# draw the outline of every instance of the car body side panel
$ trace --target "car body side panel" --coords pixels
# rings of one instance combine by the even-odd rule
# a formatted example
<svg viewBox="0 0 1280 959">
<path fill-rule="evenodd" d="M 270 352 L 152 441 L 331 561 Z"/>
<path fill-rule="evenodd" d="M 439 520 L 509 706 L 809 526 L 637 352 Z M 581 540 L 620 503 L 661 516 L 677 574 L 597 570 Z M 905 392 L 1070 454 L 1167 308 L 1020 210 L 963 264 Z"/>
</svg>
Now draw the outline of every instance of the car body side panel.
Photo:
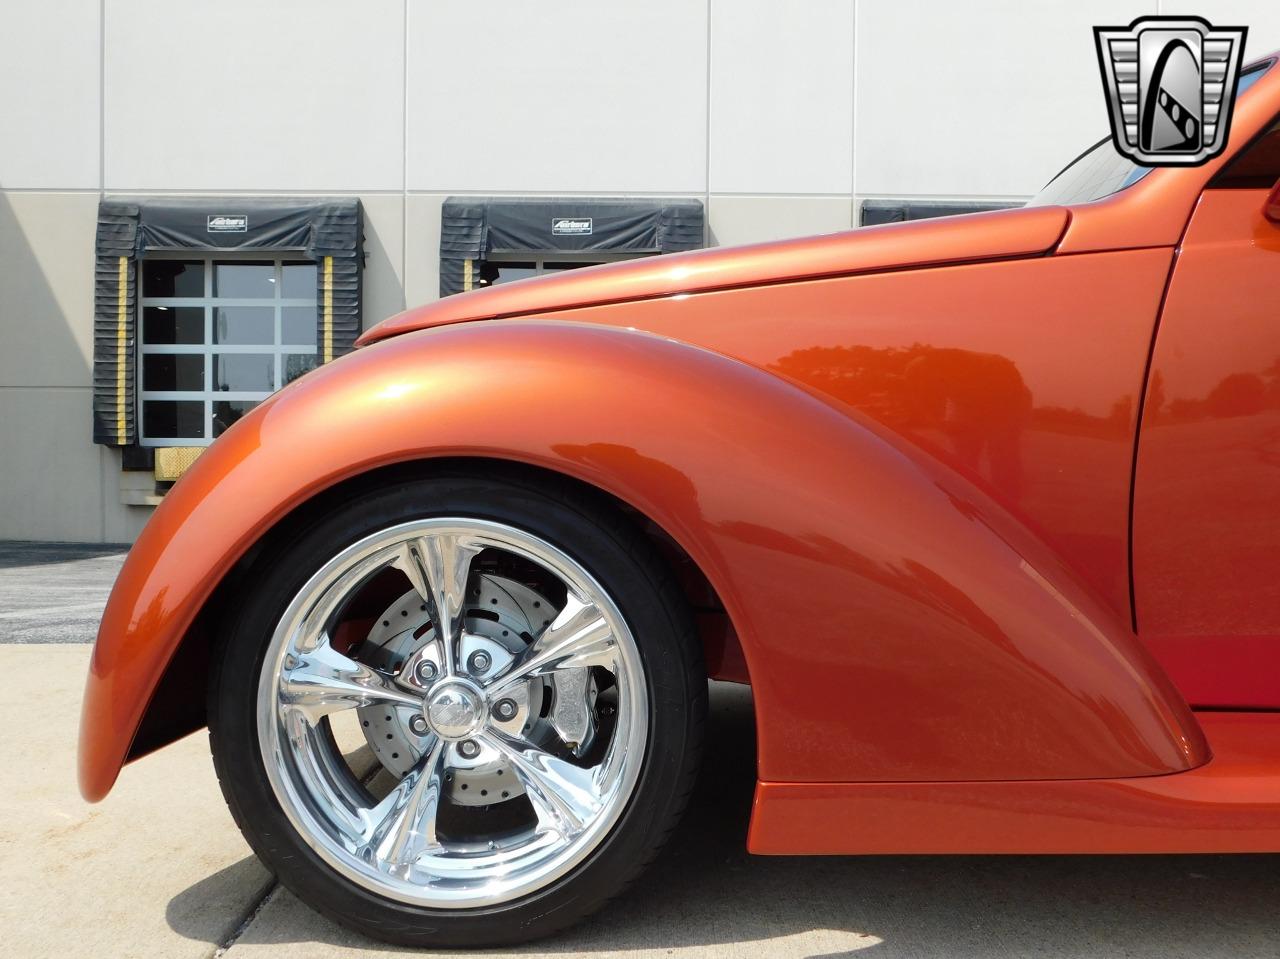
<svg viewBox="0 0 1280 959">
<path fill-rule="evenodd" d="M 237 558 L 287 511 L 323 487 L 388 462 L 457 455 L 514 459 L 571 475 L 611 492 L 660 524 L 697 562 L 722 598 L 745 652 L 756 699 L 760 775 L 771 781 L 1021 779 L 1142 776 L 1180 771 L 1208 761 L 1204 735 L 1177 692 L 1121 621 L 1092 595 L 1045 545 L 964 477 L 899 442 L 868 418 L 838 408 L 774 375 L 713 353 L 645 334 L 578 323 L 469 324 L 409 335 L 367 348 L 310 374 L 255 409 L 223 436 L 176 485 L 131 551 L 106 610 L 91 666 L 83 717 L 79 774 L 85 797 L 99 800 L 114 782 L 155 684 L 202 605 Z"/>
<path fill-rule="evenodd" d="M 559 317 L 640 329 L 693 342 L 779 374 L 847 409 L 867 416 L 978 484 L 1032 529 L 1103 597 L 1119 619 L 1129 620 L 1129 498 L 1138 403 L 1157 312 L 1172 258 L 1172 249 L 1149 249 L 833 279 L 567 312 Z"/>
<path fill-rule="evenodd" d="M 1178 775 L 1130 779 L 1011 782 L 807 784 L 760 782 L 757 788 L 747 848 L 758 854 L 1040 854 L 1233 853 L 1280 852 L 1280 713 L 1197 713 L 1212 747 L 1213 759 L 1205 765 Z"/>
<path fill-rule="evenodd" d="M 1134 514 L 1134 580 L 1139 631 L 1196 705 L 1280 709 L 1280 379 L 1280 228 L 1263 217 L 1267 189 L 1206 190 L 1194 213 L 1174 269 L 1154 351 L 1137 462 Z"/>
</svg>

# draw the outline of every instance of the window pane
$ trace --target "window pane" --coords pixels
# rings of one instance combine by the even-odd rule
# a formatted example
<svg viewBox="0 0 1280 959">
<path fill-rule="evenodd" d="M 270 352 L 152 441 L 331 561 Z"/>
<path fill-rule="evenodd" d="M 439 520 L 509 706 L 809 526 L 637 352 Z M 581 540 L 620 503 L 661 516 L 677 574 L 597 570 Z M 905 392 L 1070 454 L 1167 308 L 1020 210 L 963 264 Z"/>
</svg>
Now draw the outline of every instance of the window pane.
<svg viewBox="0 0 1280 959">
<path fill-rule="evenodd" d="M 283 269 L 283 287 L 282 296 L 286 298 L 299 298 L 314 300 L 317 295 L 317 264 L 309 263 L 307 264 L 284 264 Z"/>
<path fill-rule="evenodd" d="M 562 261 L 558 262 L 553 261 L 544 263 L 543 269 L 544 273 L 550 273 L 580 268 L 590 266 L 601 265 L 597 263 L 582 261 Z"/>
<path fill-rule="evenodd" d="M 216 354 L 214 358 L 213 375 L 213 389 L 219 391 L 267 392 L 274 390 L 274 354 Z"/>
<path fill-rule="evenodd" d="M 233 345 L 257 345 L 274 343 L 274 307 L 219 307 L 215 309 L 213 331 L 214 342 Z"/>
<path fill-rule="evenodd" d="M 222 263 L 214 263 L 214 282 L 213 295 L 218 297 L 255 298 L 275 298 L 275 268 L 273 263 Z"/>
<path fill-rule="evenodd" d="M 145 307 L 143 311 L 143 342 L 147 344 L 199 344 L 204 342 L 204 307 Z"/>
<path fill-rule="evenodd" d="M 204 402 L 200 401 L 171 401 L 150 400 L 143 402 L 143 433 L 147 438 L 184 439 L 203 439 Z"/>
<path fill-rule="evenodd" d="M 488 261 L 481 264 L 480 269 L 480 285 L 495 285 L 537 275 L 537 267 L 535 262 L 498 262 Z"/>
<path fill-rule="evenodd" d="M 289 354 L 284 356 L 283 378 L 286 385 L 305 373 L 316 368 L 319 364 L 319 358 L 317 354 Z"/>
<path fill-rule="evenodd" d="M 143 354 L 143 389 L 147 391 L 204 391 L 204 370 L 205 356 L 197 354 Z"/>
<path fill-rule="evenodd" d="M 212 434 L 215 438 L 220 435 L 256 405 L 258 401 L 244 400 L 237 401 L 216 401 L 212 404 L 213 408 L 212 417 Z"/>
<path fill-rule="evenodd" d="M 282 344 L 298 346 L 315 346 L 317 342 L 317 312 L 315 308 L 307 307 L 283 307 L 282 312 Z"/>
<path fill-rule="evenodd" d="M 142 264 L 143 270 L 143 295 L 158 297 L 204 297 L 204 263 L 198 261 L 145 260 Z"/>
</svg>

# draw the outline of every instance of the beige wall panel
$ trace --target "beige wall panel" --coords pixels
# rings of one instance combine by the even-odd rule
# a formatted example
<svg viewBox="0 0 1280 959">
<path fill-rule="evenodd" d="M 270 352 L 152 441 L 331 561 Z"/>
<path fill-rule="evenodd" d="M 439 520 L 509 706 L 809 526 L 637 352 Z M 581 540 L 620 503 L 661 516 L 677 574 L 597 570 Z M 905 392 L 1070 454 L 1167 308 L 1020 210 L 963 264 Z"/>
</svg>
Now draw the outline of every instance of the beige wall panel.
<svg viewBox="0 0 1280 959">
<path fill-rule="evenodd" d="M 367 328 L 404 309 L 405 302 L 404 263 L 404 198 L 400 195 L 365 195 L 360 197 L 364 212 L 365 257 L 363 317 L 363 326 Z"/>
<path fill-rule="evenodd" d="M 97 196 L 89 194 L 0 192 L 0 321 L 6 345 L 0 352 L 0 386 L 89 386 L 91 374 L 94 254 Z"/>
<path fill-rule="evenodd" d="M 102 486 L 99 448 L 91 442 L 90 392 L 87 388 L 61 389 L 0 387 L 0 450 L 5 451 L 0 462 L 0 539 L 30 539 L 60 541 L 95 542 L 102 540 Z"/>
<path fill-rule="evenodd" d="M 825 234 L 849 229 L 851 220 L 851 202 L 848 196 L 824 197 L 778 197 L 714 196 L 710 198 L 709 222 L 712 244 L 722 246 L 752 243 L 785 238 Z"/>
<path fill-rule="evenodd" d="M 408 198 L 405 274 L 405 288 L 407 304 L 413 307 L 439 298 L 439 255 L 441 212 L 446 197 L 442 195 L 411 194 Z"/>
</svg>

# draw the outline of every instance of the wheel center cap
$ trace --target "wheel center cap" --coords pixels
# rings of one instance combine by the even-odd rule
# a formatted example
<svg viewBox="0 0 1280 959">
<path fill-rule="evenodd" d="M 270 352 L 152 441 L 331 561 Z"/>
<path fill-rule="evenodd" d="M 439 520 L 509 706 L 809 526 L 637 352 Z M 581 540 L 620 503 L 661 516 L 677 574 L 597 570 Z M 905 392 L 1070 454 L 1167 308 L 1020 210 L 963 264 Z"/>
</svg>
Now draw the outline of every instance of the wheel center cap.
<svg viewBox="0 0 1280 959">
<path fill-rule="evenodd" d="M 424 710 L 428 723 L 441 738 L 448 740 L 462 740 L 473 734 L 483 722 L 484 712 L 482 697 L 478 692 L 458 683 L 447 683 L 434 690 L 429 697 Z"/>
</svg>

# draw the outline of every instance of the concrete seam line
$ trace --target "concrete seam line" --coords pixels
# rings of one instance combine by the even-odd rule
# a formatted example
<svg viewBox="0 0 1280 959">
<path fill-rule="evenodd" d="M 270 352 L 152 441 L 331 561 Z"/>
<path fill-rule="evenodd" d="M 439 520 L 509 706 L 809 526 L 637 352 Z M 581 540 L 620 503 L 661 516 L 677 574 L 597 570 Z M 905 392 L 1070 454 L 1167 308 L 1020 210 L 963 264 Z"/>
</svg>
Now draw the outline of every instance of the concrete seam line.
<svg viewBox="0 0 1280 959">
<path fill-rule="evenodd" d="M 243 935 L 271 900 L 280 888 L 279 884 L 272 877 L 261 895 L 254 900 L 240 916 L 240 920 L 229 935 L 217 944 L 217 948 L 211 953 L 212 959 L 221 959 L 235 944 Z"/>
</svg>

